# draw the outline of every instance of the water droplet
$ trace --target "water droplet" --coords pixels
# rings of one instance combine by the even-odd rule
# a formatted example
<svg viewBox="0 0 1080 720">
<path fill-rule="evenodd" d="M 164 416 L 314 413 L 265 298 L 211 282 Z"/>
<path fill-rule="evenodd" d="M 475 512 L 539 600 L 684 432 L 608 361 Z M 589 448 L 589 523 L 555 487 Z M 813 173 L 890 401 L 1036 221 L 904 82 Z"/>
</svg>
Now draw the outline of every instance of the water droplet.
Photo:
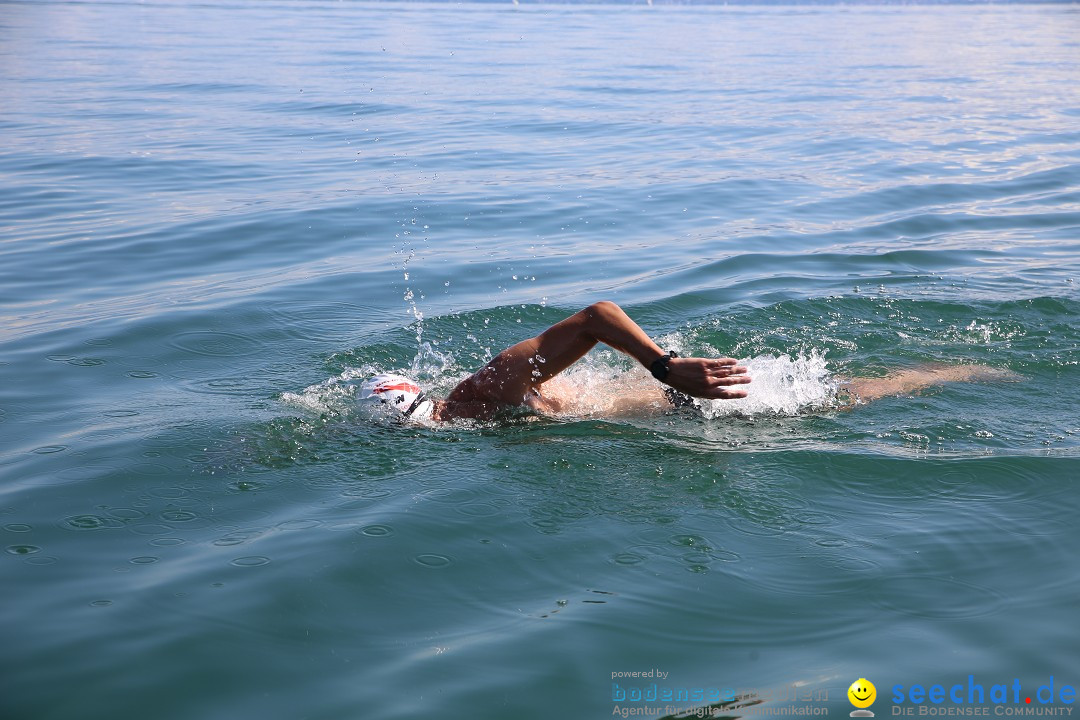
<svg viewBox="0 0 1080 720">
<path fill-rule="evenodd" d="M 5 526 L 5 530 L 12 532 L 28 532 L 32 530 L 32 526 L 25 524 L 10 524 Z"/>
<path fill-rule="evenodd" d="M 105 360 L 98 358 L 87 357 L 85 358 L 73 358 L 67 361 L 67 364 L 75 366 L 86 367 L 91 367 L 105 364 Z"/>
<path fill-rule="evenodd" d="M 27 555 L 39 552 L 42 548 L 31 545 L 13 545 L 6 548 L 8 553 L 20 555 Z"/>
<path fill-rule="evenodd" d="M 232 565 L 240 567 L 255 567 L 265 565 L 271 562 L 269 558 L 261 556 L 248 556 L 237 558 L 231 561 Z"/>
<path fill-rule="evenodd" d="M 391 527 L 383 525 L 371 525 L 363 528 L 359 531 L 364 535 L 372 537 L 385 537 L 393 534 L 393 530 Z"/>
<path fill-rule="evenodd" d="M 152 556 L 142 556 L 133 558 L 128 562 L 134 564 L 142 565 L 147 564 L 152 564 L 157 562 L 159 558 Z"/>
<path fill-rule="evenodd" d="M 89 603 L 90 606 L 95 607 L 106 607 L 111 605 L 113 601 L 105 599 L 96 600 Z"/>
<path fill-rule="evenodd" d="M 693 547 L 706 552 L 710 549 L 707 545 L 706 541 L 703 537 L 694 535 L 676 535 L 671 538 L 670 544 L 680 546 Z"/>
<path fill-rule="evenodd" d="M 263 534 L 263 530 L 248 530 L 244 531 L 236 531 L 228 534 L 214 541 L 213 544 L 217 546 L 229 546 L 242 544 L 247 541 L 256 538 Z"/>
<path fill-rule="evenodd" d="M 67 518 L 64 522 L 67 527 L 79 530 L 94 530 L 106 527 L 106 522 L 103 518 L 92 515 L 79 515 Z"/>
<path fill-rule="evenodd" d="M 198 516 L 193 512 L 181 510 L 170 510 L 162 513 L 161 518 L 169 522 L 186 522 L 197 518 Z"/>
<path fill-rule="evenodd" d="M 452 561 L 449 557 L 436 554 L 420 554 L 415 557 L 416 562 L 426 567 L 437 568 L 448 566 Z"/>
</svg>

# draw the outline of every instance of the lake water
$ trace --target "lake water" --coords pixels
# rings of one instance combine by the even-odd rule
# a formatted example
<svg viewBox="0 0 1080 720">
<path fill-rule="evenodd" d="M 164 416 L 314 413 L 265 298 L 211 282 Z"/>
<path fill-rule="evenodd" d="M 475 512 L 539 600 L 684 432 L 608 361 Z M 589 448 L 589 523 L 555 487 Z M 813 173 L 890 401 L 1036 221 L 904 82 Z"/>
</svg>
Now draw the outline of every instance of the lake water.
<svg viewBox="0 0 1080 720">
<path fill-rule="evenodd" d="M 848 685 L 860 677 L 877 684 L 877 717 L 892 715 L 895 686 L 965 683 L 1076 686 L 1080 490 L 1080 13 L 1075 6 L 799 7 L 528 6 L 215 1 L 200 3 L 0 3 L 0 455 L 0 716 L 16 719 L 455 718 L 605 718 L 628 707 L 673 714 L 633 693 L 720 689 L 674 707 L 714 707 L 728 718 L 793 707 L 846 718 Z M 747 400 L 637 417 L 521 418 L 473 426 L 403 428 L 365 421 L 352 403 L 353 380 L 373 371 L 408 371 L 443 392 L 502 348 L 601 298 L 617 301 L 666 348 L 749 359 L 757 379 Z M 841 412 L 830 407 L 836 375 L 877 375 L 926 362 L 980 363 L 1019 375 L 1019 382 L 954 384 Z M 628 363 L 598 350 L 572 376 L 602 400 L 633 379 Z M 663 678 L 612 676 L 657 669 Z"/>
</svg>

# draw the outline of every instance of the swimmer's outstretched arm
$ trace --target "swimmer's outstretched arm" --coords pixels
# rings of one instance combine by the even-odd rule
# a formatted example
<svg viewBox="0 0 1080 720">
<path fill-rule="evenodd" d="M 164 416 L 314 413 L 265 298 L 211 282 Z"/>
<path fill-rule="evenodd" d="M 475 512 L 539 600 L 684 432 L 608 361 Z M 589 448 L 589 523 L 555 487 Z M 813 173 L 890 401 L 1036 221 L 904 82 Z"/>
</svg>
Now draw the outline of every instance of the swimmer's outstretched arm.
<svg viewBox="0 0 1080 720">
<path fill-rule="evenodd" d="M 500 353 L 482 369 L 459 384 L 448 397 L 448 404 L 483 402 L 504 405 L 519 405 L 539 386 L 572 365 L 600 341 L 635 359 L 647 368 L 657 359 L 668 355 L 617 305 L 607 300 L 592 305 L 549 328 L 536 337 L 520 342 Z M 751 382 L 746 369 L 730 358 L 671 358 L 665 384 L 696 398 L 733 399 L 747 396 L 746 390 L 730 388 Z"/>
<path fill-rule="evenodd" d="M 1013 382 L 1023 379 L 1020 375 L 1009 371 L 972 363 L 955 365 L 939 363 L 929 363 L 917 367 L 895 371 L 883 377 L 877 378 L 840 378 L 840 388 L 853 394 L 855 403 L 864 403 L 886 397 L 911 394 L 916 393 L 928 388 L 950 382 L 967 382 L 982 381 L 995 382 L 1006 381 Z"/>
</svg>

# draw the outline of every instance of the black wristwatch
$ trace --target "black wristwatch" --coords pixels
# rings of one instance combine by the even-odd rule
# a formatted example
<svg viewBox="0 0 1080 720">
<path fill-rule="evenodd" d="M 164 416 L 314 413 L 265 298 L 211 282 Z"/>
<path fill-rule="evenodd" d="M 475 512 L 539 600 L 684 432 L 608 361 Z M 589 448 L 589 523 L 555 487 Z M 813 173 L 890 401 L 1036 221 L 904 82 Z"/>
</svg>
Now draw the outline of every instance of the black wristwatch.
<svg viewBox="0 0 1080 720">
<path fill-rule="evenodd" d="M 651 363 L 650 367 L 650 371 L 654 378 L 660 381 L 665 381 L 668 375 L 670 359 L 678 356 L 675 351 L 669 351 L 668 354 L 661 356 Z"/>
</svg>

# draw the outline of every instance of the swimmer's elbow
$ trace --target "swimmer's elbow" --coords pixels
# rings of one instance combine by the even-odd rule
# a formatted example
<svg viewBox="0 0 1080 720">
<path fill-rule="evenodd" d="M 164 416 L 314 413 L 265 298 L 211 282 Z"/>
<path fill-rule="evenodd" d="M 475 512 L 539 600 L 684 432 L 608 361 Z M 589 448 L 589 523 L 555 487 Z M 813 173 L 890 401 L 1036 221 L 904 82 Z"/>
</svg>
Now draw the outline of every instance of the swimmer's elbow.
<svg viewBox="0 0 1080 720">
<path fill-rule="evenodd" d="M 608 300 L 604 300 L 593 303 L 582 311 L 590 320 L 601 319 L 609 319 L 624 314 L 621 308 L 614 302 Z"/>
</svg>

